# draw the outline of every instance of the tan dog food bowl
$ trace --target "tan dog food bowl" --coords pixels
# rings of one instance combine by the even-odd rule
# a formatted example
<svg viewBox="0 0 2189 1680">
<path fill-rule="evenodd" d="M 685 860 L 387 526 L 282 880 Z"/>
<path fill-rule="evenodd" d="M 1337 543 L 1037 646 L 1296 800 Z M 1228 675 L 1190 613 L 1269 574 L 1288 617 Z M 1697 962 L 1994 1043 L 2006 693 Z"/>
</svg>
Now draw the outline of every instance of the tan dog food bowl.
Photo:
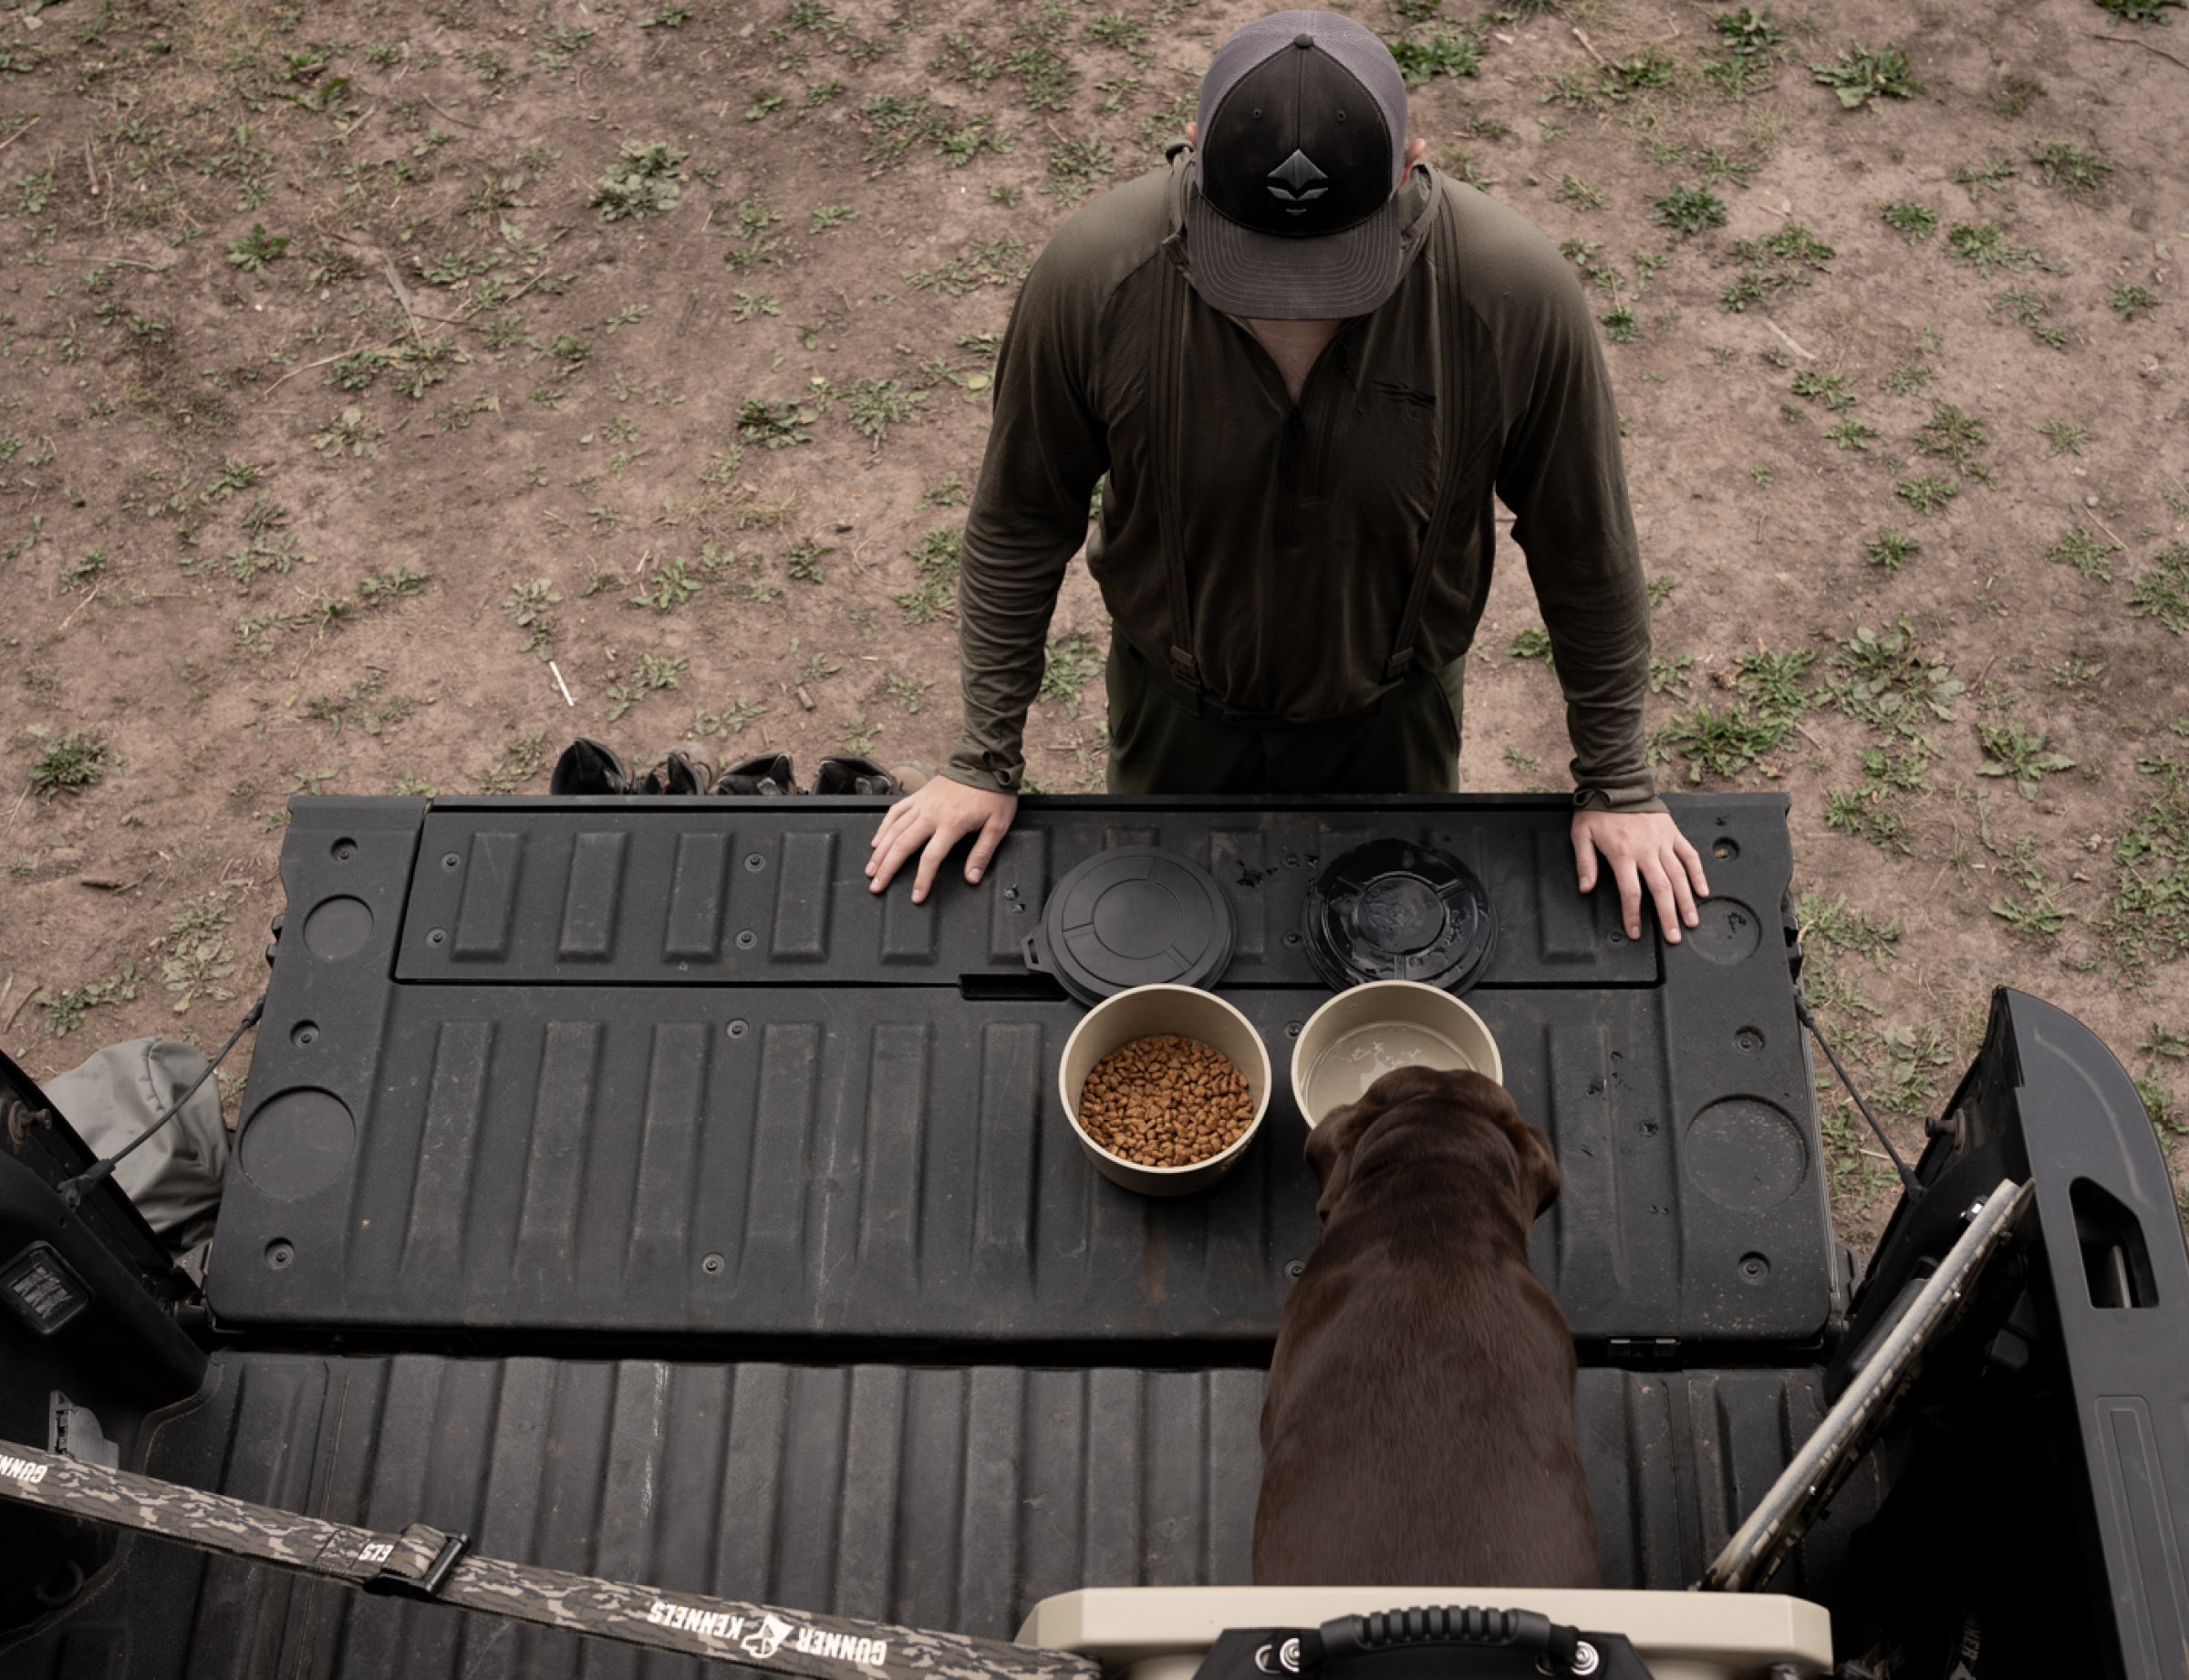
<svg viewBox="0 0 2189 1680">
<path fill-rule="evenodd" d="M 1273 1079 L 1270 1056 L 1259 1032 L 1240 1011 L 1211 992 L 1177 984 L 1149 984 L 1128 989 L 1101 1001 L 1082 1019 L 1065 1043 L 1059 1069 L 1059 1094 L 1075 1136 L 1099 1172 L 1125 1188 L 1158 1197 L 1178 1196 L 1209 1187 L 1234 1168 L 1252 1142 L 1269 1108 Z M 1221 1051 L 1246 1079 L 1253 1107 L 1250 1121 L 1240 1137 L 1217 1155 L 1184 1167 L 1152 1167 L 1135 1163 L 1103 1147 L 1080 1125 L 1079 1099 L 1089 1073 L 1103 1057 L 1127 1043 L 1165 1033 L 1192 1040 Z"/>
<path fill-rule="evenodd" d="M 1403 1066 L 1418 1065 L 1439 1070 L 1474 1070 L 1503 1084 L 1501 1056 L 1487 1024 L 1467 1003 L 1438 988 L 1413 981 L 1385 980 L 1361 984 L 1333 996 L 1306 1022 L 1295 1042 L 1291 1063 L 1292 1086 L 1300 1110 L 1312 1128 L 1334 1109 L 1357 1101 L 1378 1077 Z"/>
</svg>

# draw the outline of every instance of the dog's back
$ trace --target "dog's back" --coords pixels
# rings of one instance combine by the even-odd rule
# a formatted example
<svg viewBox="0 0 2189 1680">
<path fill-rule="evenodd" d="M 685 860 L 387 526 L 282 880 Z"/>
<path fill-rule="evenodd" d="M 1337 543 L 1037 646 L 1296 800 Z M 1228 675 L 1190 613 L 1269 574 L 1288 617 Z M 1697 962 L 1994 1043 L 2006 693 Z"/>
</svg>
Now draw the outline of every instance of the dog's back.
<svg viewBox="0 0 2189 1680">
<path fill-rule="evenodd" d="M 1557 1167 L 1541 1135 L 1524 1124 L 1503 1089 L 1481 1076 L 1403 1069 L 1317 1126 L 1308 1151 L 1323 1183 L 1323 1236 L 1285 1307 L 1261 1422 L 1265 1471 L 1253 1536 L 1256 1583 L 1594 1587 L 1599 1580 L 1593 1520 L 1572 1419 L 1574 1351 L 1556 1301 L 1526 1263 L 1532 1217 L 1557 1194 Z"/>
</svg>

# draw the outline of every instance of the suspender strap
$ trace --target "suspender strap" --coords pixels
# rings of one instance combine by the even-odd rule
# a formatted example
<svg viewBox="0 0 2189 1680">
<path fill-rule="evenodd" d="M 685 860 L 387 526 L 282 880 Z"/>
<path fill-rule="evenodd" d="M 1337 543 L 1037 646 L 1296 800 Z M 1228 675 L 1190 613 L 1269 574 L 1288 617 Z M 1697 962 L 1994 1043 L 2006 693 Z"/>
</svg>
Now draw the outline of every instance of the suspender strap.
<svg viewBox="0 0 2189 1680">
<path fill-rule="evenodd" d="M 1155 337 L 1148 397 L 1152 420 L 1153 474 L 1170 626 L 1168 672 L 1173 682 L 1198 695 L 1202 678 L 1194 654 L 1192 616 L 1181 528 L 1179 451 L 1185 402 L 1182 374 L 1185 358 L 1185 334 L 1189 304 L 1188 285 L 1167 251 L 1160 263 L 1159 322 Z"/>
<path fill-rule="evenodd" d="M 545 1626 L 808 1680 L 1098 1680 L 1098 1665 L 1083 1656 L 994 1641 L 681 1593 L 468 1555 L 464 1540 L 417 1523 L 390 1535 L 269 1508 L 0 1441 L 0 1497 L 369 1592 L 394 1592 Z"/>
<path fill-rule="evenodd" d="M 1461 400 L 1464 367 L 1462 314 L 1458 287 L 1458 244 L 1457 219 L 1439 181 L 1439 201 L 1429 255 L 1435 265 L 1434 315 L 1439 347 L 1437 420 L 1443 435 L 1438 494 L 1425 531 L 1406 602 L 1382 679 L 1386 684 L 1400 681 L 1414 671 L 1419 627 L 1434 567 L 1442 553 L 1459 497 L 1468 421 Z"/>
</svg>

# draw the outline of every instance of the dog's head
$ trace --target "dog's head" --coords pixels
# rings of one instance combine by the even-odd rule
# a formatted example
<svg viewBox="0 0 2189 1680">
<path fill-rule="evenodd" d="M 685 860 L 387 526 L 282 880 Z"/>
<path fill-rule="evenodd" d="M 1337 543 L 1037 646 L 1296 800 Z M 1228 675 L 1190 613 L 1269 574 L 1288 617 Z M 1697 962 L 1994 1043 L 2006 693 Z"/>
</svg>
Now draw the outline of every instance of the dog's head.
<svg viewBox="0 0 2189 1680">
<path fill-rule="evenodd" d="M 1396 1125 L 1468 1132 L 1502 1138 L 1520 1207 L 1531 1219 L 1557 1198 L 1562 1178 L 1545 1134 L 1525 1121 L 1504 1086 L 1472 1071 L 1442 1071 L 1416 1066 L 1398 1069 L 1379 1078 L 1356 1103 L 1333 1111 L 1311 1131 L 1304 1152 L 1321 1187 L 1317 1213 L 1325 1222 L 1352 1181 L 1355 1156 L 1373 1133 Z"/>
</svg>

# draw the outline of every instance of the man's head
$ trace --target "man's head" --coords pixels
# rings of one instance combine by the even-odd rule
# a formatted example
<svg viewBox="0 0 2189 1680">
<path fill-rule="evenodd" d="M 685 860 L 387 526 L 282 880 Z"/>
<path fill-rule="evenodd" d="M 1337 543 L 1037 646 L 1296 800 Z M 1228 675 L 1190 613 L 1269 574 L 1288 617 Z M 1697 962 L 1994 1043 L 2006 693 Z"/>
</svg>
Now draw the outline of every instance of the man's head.
<svg viewBox="0 0 2189 1680">
<path fill-rule="evenodd" d="M 1370 313 L 1392 295 L 1401 277 L 1401 243 L 1394 192 L 1419 151 L 1406 147 L 1406 97 L 1404 80 L 1389 51 L 1372 30 L 1328 11 L 1286 11 L 1249 23 L 1219 49 L 1202 83 L 1193 135 L 1197 186 L 1187 232 L 1195 287 L 1209 304 L 1232 315 L 1266 319 L 1335 319 Z"/>
</svg>

